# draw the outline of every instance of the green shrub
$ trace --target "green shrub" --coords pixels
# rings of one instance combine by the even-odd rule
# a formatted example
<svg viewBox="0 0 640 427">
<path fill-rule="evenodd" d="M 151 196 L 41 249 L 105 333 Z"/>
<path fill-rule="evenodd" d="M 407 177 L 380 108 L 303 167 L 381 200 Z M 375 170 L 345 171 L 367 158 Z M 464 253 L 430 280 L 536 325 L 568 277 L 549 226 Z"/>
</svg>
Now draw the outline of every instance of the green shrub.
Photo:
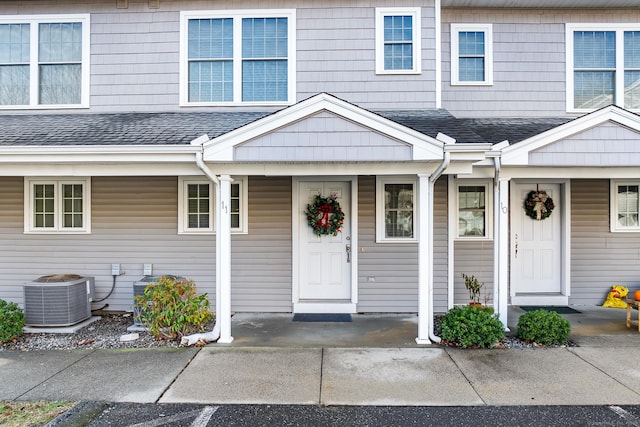
<svg viewBox="0 0 640 427">
<path fill-rule="evenodd" d="M 209 310 L 210 304 L 206 293 L 197 295 L 194 281 L 167 276 L 163 276 L 158 279 L 157 284 L 146 287 L 143 294 L 135 297 L 135 302 L 138 320 L 146 326 L 157 339 L 179 340 L 185 335 L 203 331 L 205 324 L 214 316 Z"/>
<path fill-rule="evenodd" d="M 492 347 L 500 341 L 505 335 L 505 328 L 501 321 L 493 314 L 493 310 L 490 310 L 485 307 L 467 306 L 453 307 L 443 317 L 440 324 L 441 335 L 442 339 L 448 342 L 457 344 L 464 348 L 471 347 Z"/>
<path fill-rule="evenodd" d="M 21 308 L 16 303 L 9 303 L 3 300 L 0 300 L 0 344 L 11 341 L 22 334 L 22 330 L 25 325 L 25 317 Z"/>
<path fill-rule="evenodd" d="M 517 334 L 520 339 L 541 344 L 554 344 L 559 345 L 566 344 L 569 338 L 570 328 L 570 322 L 555 312 L 539 309 L 540 310 L 531 311 L 520 316 L 517 327 Z"/>
</svg>

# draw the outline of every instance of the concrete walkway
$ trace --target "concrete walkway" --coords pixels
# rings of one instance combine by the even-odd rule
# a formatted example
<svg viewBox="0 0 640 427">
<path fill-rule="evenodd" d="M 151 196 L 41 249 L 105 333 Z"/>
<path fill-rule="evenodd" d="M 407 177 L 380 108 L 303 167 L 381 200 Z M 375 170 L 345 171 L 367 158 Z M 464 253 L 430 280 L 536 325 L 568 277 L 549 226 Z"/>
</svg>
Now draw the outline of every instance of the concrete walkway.
<svg viewBox="0 0 640 427">
<path fill-rule="evenodd" d="M 285 345 L 275 330 L 265 327 L 269 322 L 282 323 L 277 315 L 234 316 L 233 330 L 236 340 L 230 345 L 212 345 L 202 348 L 127 350 L 90 350 L 35 352 L 0 351 L 0 400 L 88 400 L 151 403 L 245 403 L 264 404 L 461 406 L 470 405 L 579 405 L 640 404 L 640 333 L 624 326 L 625 310 L 604 312 L 610 317 L 612 330 L 600 335 L 580 335 L 580 331 L 591 328 L 588 317 L 602 316 L 602 311 L 573 316 L 576 347 L 556 348 L 469 350 L 432 345 L 419 347 L 404 336 L 392 338 L 406 345 L 358 346 L 312 345 L 304 341 L 301 346 Z M 318 332 L 322 340 L 329 329 L 337 335 L 355 325 L 318 323 L 293 326 Z M 265 337 L 252 339 L 242 332 L 251 324 L 257 337 L 270 333 L 276 345 L 268 346 L 260 344 Z M 398 336 L 412 321 L 407 315 L 392 316 L 399 325 Z M 360 328 L 362 339 L 354 342 L 367 342 L 373 332 Z M 393 337 L 394 330 L 378 330 L 381 335 Z M 600 319 L 603 327 L 609 327 L 607 319 Z"/>
</svg>

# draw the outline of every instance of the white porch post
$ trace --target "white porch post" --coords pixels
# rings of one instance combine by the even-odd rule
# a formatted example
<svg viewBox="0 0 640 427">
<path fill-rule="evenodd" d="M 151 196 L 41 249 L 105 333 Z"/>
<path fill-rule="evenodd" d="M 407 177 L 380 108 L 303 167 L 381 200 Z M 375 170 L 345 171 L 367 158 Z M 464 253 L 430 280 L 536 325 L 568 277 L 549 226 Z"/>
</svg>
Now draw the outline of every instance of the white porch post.
<svg viewBox="0 0 640 427">
<path fill-rule="evenodd" d="M 418 174 L 419 181 L 418 186 L 419 191 L 418 202 L 418 210 L 420 217 L 418 232 L 418 335 L 416 339 L 416 344 L 431 344 L 429 337 L 429 322 L 431 322 L 433 317 L 431 300 L 432 296 L 432 277 L 431 273 L 433 264 L 432 255 L 432 246 L 433 194 L 428 174 Z"/>
<path fill-rule="evenodd" d="M 231 334 L 231 235 L 230 230 L 231 226 L 230 215 L 231 180 L 230 175 L 221 175 L 219 178 L 220 182 L 216 196 L 216 258 L 217 262 L 216 269 L 219 282 L 218 289 L 220 289 L 219 295 L 220 301 L 218 313 L 216 315 L 220 324 L 220 337 L 217 343 L 230 343 L 234 340 Z"/>
<path fill-rule="evenodd" d="M 497 299 L 494 300 L 499 317 L 499 319 L 507 329 L 508 295 L 509 295 L 508 280 L 508 266 L 510 250 L 509 243 L 509 179 L 500 179 L 498 183 L 498 190 L 496 208 L 494 215 L 498 217 L 497 226 L 499 227 L 495 231 L 494 245 L 497 246 L 495 253 L 497 260 L 494 273 L 498 290 L 497 295 Z"/>
</svg>

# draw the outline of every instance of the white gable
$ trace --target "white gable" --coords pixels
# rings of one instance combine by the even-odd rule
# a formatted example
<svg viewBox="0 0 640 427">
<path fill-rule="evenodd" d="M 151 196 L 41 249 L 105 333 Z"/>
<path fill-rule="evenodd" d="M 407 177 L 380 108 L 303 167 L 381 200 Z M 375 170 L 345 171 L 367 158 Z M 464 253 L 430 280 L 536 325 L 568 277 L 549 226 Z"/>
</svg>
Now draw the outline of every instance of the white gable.
<svg viewBox="0 0 640 427">
<path fill-rule="evenodd" d="M 279 161 L 388 161 L 441 160 L 444 143 L 327 94 L 320 94 L 209 141 L 204 144 L 204 160 L 209 162 L 250 161 L 274 162 Z"/>
<path fill-rule="evenodd" d="M 605 123 L 543 147 L 529 153 L 529 165 L 549 166 L 640 166 L 640 132 L 628 128 L 611 121 Z"/>
<path fill-rule="evenodd" d="M 615 106 L 610 106 L 584 116 L 506 148 L 502 152 L 502 165 L 553 166 L 633 166 L 640 165 L 640 116 Z"/>
</svg>

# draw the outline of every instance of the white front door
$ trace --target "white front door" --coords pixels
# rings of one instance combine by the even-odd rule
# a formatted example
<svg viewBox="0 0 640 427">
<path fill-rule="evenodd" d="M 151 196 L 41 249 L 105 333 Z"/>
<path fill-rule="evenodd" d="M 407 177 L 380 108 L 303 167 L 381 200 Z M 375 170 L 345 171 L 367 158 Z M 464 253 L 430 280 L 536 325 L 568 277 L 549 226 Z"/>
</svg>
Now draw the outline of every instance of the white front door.
<svg viewBox="0 0 640 427">
<path fill-rule="evenodd" d="M 304 303 L 321 305 L 341 302 L 350 303 L 352 294 L 351 285 L 351 222 L 350 217 L 351 191 L 351 182 L 337 181 L 299 181 L 298 186 L 298 213 L 299 217 L 298 244 L 298 308 Z M 307 205 L 313 202 L 314 197 L 319 194 L 323 197 L 335 196 L 345 216 L 341 230 L 336 236 L 328 235 L 316 236 L 308 222 L 305 212 Z M 336 311 L 329 308 L 325 311 Z"/>
<path fill-rule="evenodd" d="M 513 304 L 566 304 L 567 297 L 563 294 L 562 279 L 563 275 L 562 236 L 562 217 L 560 184 L 546 184 L 514 183 L 511 204 L 512 230 L 511 234 L 512 244 L 511 295 Z M 554 208 L 549 218 L 538 220 L 527 216 L 524 206 L 524 202 L 531 190 L 544 190 L 553 200 Z"/>
</svg>

